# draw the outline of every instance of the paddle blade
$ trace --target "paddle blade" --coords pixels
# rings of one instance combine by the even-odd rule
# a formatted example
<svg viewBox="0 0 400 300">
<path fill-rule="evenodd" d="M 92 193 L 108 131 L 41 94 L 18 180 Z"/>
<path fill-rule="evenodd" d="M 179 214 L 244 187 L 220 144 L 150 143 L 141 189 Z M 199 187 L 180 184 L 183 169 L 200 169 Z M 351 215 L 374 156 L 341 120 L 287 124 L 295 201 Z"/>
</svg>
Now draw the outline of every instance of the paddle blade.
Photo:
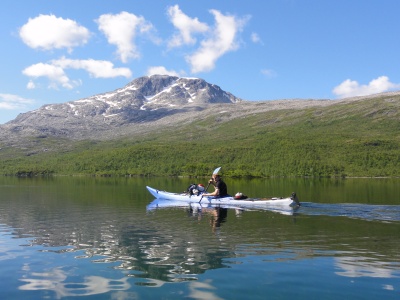
<svg viewBox="0 0 400 300">
<path fill-rule="evenodd" d="M 219 167 L 215 169 L 213 173 L 213 175 L 219 174 L 217 173 L 220 171 L 221 167 Z"/>
</svg>

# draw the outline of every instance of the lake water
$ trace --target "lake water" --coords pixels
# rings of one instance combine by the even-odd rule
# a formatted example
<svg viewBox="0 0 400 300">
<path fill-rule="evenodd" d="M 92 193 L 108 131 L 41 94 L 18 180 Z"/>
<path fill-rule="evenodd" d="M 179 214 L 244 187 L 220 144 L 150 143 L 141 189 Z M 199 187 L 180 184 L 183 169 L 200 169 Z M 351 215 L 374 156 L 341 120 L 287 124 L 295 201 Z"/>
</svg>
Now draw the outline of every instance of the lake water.
<svg viewBox="0 0 400 300">
<path fill-rule="evenodd" d="M 154 199 L 145 189 L 146 185 L 170 191 L 182 191 L 194 180 L 186 178 L 88 178 L 84 177 L 24 178 L 0 177 L 0 299 L 71 299 L 75 298 L 96 299 L 336 299 L 400 299 L 400 179 L 281 179 L 241 180 L 225 179 L 231 194 L 240 191 L 252 197 L 287 196 L 296 191 L 303 206 L 287 214 L 259 209 L 242 211 L 231 209 L 220 211 L 222 218 L 217 218 L 214 209 L 167 208 L 148 210 L 147 205 Z"/>
</svg>

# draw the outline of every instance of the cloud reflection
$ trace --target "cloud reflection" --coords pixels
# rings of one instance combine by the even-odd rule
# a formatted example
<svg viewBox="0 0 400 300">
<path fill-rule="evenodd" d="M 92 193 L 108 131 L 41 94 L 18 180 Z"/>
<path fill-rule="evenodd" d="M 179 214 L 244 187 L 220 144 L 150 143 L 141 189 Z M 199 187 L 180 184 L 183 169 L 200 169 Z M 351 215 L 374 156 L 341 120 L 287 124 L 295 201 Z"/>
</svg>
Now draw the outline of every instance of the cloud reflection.
<svg viewBox="0 0 400 300">
<path fill-rule="evenodd" d="M 214 290 L 217 288 L 213 286 L 212 287 L 211 280 L 208 280 L 204 282 L 197 282 L 199 281 L 191 282 L 189 286 L 190 291 L 189 298 L 194 299 L 198 299 L 217 300 L 221 300 L 224 298 L 221 298 L 214 294 L 215 293 L 211 290 Z"/>
<path fill-rule="evenodd" d="M 125 291 L 130 289 L 131 285 L 127 282 L 128 278 L 127 277 L 119 279 L 110 279 L 99 276 L 87 276 L 83 277 L 83 282 L 73 282 L 69 281 L 66 272 L 59 268 L 55 268 L 50 271 L 41 273 L 35 272 L 30 273 L 31 278 L 24 278 L 19 280 L 25 283 L 18 288 L 21 290 L 29 290 L 33 291 L 42 290 L 52 291 L 56 294 L 56 298 L 58 299 L 69 296 L 86 296 L 107 293 L 113 291 Z M 116 298 L 114 299 L 125 299 L 120 293 Z M 24 270 L 29 269 L 29 266 L 25 265 Z"/>
<path fill-rule="evenodd" d="M 334 273 L 341 276 L 350 277 L 362 277 L 385 278 L 395 278 L 396 276 L 393 272 L 384 262 L 373 260 L 367 257 L 340 257 L 335 259 L 335 266 L 342 271 Z"/>
</svg>

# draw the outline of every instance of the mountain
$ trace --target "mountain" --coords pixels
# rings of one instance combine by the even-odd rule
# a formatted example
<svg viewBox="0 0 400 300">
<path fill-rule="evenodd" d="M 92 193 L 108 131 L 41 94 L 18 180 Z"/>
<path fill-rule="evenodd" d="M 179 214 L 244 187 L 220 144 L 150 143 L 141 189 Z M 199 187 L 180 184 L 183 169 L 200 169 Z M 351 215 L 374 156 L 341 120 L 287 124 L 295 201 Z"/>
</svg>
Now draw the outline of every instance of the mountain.
<svg viewBox="0 0 400 300">
<path fill-rule="evenodd" d="M 400 91 L 336 100 L 294 99 L 267 101 L 247 101 L 239 99 L 215 86 L 200 79 L 194 79 L 165 76 L 150 76 L 136 79 L 126 86 L 112 92 L 62 104 L 46 105 L 37 110 L 20 115 L 14 120 L 0 127 L 0 174 L 13 174 L 19 176 L 27 176 L 53 174 L 140 175 L 169 175 L 205 176 L 217 166 L 224 166 L 224 176 L 313 176 L 318 177 L 391 176 L 398 177 L 400 168 L 399 152 L 400 146 Z"/>
<path fill-rule="evenodd" d="M 107 131 L 113 131 L 117 128 L 135 124 L 148 123 L 169 115 L 187 111 L 196 111 L 201 110 L 209 104 L 223 103 L 227 104 L 238 103 L 243 101 L 230 93 L 224 91 L 218 86 L 197 78 L 182 78 L 164 75 L 155 75 L 148 77 L 141 77 L 134 80 L 122 88 L 113 91 L 66 103 L 45 105 L 36 110 L 21 114 L 15 119 L 1 126 L 3 134 L 8 131 L 8 135 L 37 136 L 52 136 L 78 139 L 98 136 Z"/>
<path fill-rule="evenodd" d="M 25 154 L 35 153 L 44 149 L 57 151 L 79 140 L 103 141 L 126 137 L 139 138 L 151 133 L 158 132 L 168 129 L 175 133 L 181 128 L 186 126 L 190 128 L 199 127 L 199 121 L 205 124 L 235 122 L 241 123 L 255 116 L 265 120 L 260 122 L 266 126 L 281 123 L 284 119 L 272 117 L 276 112 L 286 112 L 293 117 L 288 118 L 293 124 L 301 119 L 295 120 L 296 115 L 303 115 L 308 109 L 312 109 L 327 117 L 327 107 L 334 107 L 333 111 L 340 111 L 344 115 L 348 115 L 350 111 L 366 109 L 373 111 L 366 115 L 375 115 L 376 106 L 384 111 L 388 110 L 389 117 L 396 108 L 385 107 L 392 103 L 398 103 L 400 92 L 394 92 L 336 100 L 298 99 L 291 99 L 268 101 L 246 101 L 238 98 L 228 92 L 224 91 L 218 86 L 197 78 L 182 78 L 164 75 L 154 75 L 149 77 L 141 77 L 134 80 L 122 88 L 109 92 L 70 102 L 45 105 L 36 110 L 21 114 L 13 120 L 0 126 L 0 149 L 22 149 Z M 58 147 L 48 146 L 50 140 L 56 143 Z M 202 129 L 209 127 L 201 125 Z M 340 114 L 336 117 L 341 118 Z"/>
</svg>

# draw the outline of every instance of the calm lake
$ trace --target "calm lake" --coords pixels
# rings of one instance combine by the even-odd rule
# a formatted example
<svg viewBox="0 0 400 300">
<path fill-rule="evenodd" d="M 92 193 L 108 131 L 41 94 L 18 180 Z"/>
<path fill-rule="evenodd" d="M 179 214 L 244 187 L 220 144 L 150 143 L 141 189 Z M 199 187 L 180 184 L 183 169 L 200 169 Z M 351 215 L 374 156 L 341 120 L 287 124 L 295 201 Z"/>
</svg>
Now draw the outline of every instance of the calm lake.
<svg viewBox="0 0 400 300">
<path fill-rule="evenodd" d="M 147 185 L 163 190 L 178 192 L 185 190 L 193 180 L 188 178 L 92 178 L 82 177 L 20 178 L 0 177 L 0 299 L 71 299 L 75 298 L 96 299 L 336 299 L 400 299 L 400 179 L 277 179 L 237 180 L 225 178 L 230 193 L 242 192 L 250 197 L 289 196 L 295 190 L 302 204 L 300 208 L 285 214 L 261 209 L 244 210 L 226 209 L 222 218 L 217 218 L 213 208 L 195 209 L 171 207 L 152 209 L 146 207 L 155 199 L 145 190 Z"/>
</svg>

